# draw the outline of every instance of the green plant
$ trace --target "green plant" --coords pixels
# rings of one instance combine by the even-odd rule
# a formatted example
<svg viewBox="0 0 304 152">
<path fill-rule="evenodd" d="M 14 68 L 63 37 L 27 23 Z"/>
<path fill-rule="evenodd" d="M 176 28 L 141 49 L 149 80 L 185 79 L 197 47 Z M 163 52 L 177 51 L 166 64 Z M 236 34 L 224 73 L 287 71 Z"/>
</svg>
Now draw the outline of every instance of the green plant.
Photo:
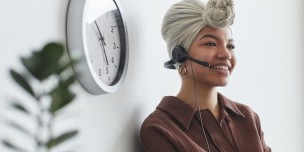
<svg viewBox="0 0 304 152">
<path fill-rule="evenodd" d="M 75 78 L 71 69 L 71 63 L 69 59 L 67 59 L 65 48 L 61 43 L 48 43 L 41 50 L 35 51 L 28 57 L 21 57 L 21 61 L 26 70 L 22 74 L 13 69 L 10 69 L 10 74 L 14 81 L 28 93 L 32 98 L 35 106 L 37 104 L 38 113 L 34 113 L 20 102 L 11 102 L 11 106 L 16 110 L 33 119 L 37 127 L 34 134 L 30 132 L 21 124 L 8 120 L 7 125 L 15 128 L 29 136 L 36 142 L 35 151 L 39 151 L 42 149 L 49 151 L 61 143 L 70 139 L 78 133 L 77 130 L 72 130 L 55 137 L 53 132 L 54 122 L 55 118 L 60 115 L 60 111 L 75 99 L 76 95 L 71 90 L 71 85 L 75 82 Z M 17 144 L 4 138 L 2 142 L 6 147 L 18 151 L 25 151 Z M 41 136 L 43 130 L 48 132 L 44 140 Z M 46 99 L 49 104 L 45 105 Z M 46 115 L 48 119 L 44 119 Z"/>
</svg>

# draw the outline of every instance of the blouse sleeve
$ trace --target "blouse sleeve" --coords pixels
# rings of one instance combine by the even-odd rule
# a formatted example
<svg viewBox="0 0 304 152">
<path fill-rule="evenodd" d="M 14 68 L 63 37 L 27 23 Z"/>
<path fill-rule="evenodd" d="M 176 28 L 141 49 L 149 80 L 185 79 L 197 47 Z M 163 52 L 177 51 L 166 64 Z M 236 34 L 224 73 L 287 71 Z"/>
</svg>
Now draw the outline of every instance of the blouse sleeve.
<svg viewBox="0 0 304 152">
<path fill-rule="evenodd" d="M 174 146 L 166 136 L 156 128 L 152 126 L 142 126 L 140 134 L 144 147 L 146 151 L 147 152 L 177 152 L 177 151 Z"/>
<path fill-rule="evenodd" d="M 258 115 L 256 114 L 255 113 L 256 119 L 256 123 L 259 133 L 262 145 L 263 145 L 263 148 L 264 152 L 271 152 L 272 151 L 270 147 L 266 145 L 264 138 L 264 134 L 261 128 L 260 120 Z"/>
</svg>

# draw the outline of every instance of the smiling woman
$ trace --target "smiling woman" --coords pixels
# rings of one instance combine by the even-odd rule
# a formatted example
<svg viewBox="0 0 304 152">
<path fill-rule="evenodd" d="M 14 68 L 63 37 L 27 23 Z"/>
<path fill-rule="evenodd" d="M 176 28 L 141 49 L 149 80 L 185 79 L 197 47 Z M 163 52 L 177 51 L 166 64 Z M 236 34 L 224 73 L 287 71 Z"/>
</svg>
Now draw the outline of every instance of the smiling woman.
<svg viewBox="0 0 304 152">
<path fill-rule="evenodd" d="M 203 81 L 201 85 L 218 86 L 224 86 L 228 84 L 230 74 L 231 74 L 234 68 L 236 63 L 236 59 L 233 51 L 234 47 L 234 42 L 230 31 L 227 27 L 225 28 L 214 28 L 207 25 L 198 35 L 194 40 L 188 52 L 190 56 L 196 57 L 196 59 L 204 61 L 208 61 L 210 64 L 210 68 L 201 68 L 201 66 L 197 64 L 191 65 L 191 62 L 185 62 L 185 67 L 190 67 L 189 71 L 190 70 L 195 71 L 194 76 L 197 80 L 197 83 Z M 192 79 L 192 75 L 188 78 Z M 188 80 L 184 83 L 189 82 Z"/>
<path fill-rule="evenodd" d="M 179 93 L 175 96 L 165 96 L 156 109 L 143 123 L 141 129 L 141 138 L 146 150 L 152 152 L 168 151 L 173 152 L 177 151 L 182 152 L 270 152 L 271 150 L 265 143 L 258 115 L 246 105 L 230 100 L 217 91 L 217 87 L 226 86 L 236 64 L 236 58 L 234 52 L 235 45 L 230 28 L 234 19 L 234 14 L 233 10 L 234 4 L 232 0 L 211 0 L 206 4 L 198 0 L 184 0 L 173 5 L 167 12 L 164 17 L 162 27 L 162 35 L 167 44 L 168 52 L 171 60 L 165 63 L 165 66 L 172 69 L 177 68 L 182 80 L 182 84 Z"/>
</svg>

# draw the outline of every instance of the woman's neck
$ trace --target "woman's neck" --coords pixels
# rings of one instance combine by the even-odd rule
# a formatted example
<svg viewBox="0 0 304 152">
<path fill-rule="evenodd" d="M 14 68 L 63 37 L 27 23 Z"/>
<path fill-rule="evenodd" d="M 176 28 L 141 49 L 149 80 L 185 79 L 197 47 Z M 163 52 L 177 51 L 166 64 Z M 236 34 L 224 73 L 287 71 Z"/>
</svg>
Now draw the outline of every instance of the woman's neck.
<svg viewBox="0 0 304 152">
<path fill-rule="evenodd" d="M 178 93 L 176 97 L 180 99 L 184 102 L 189 105 L 193 108 L 202 110 L 203 109 L 209 109 L 213 114 L 217 119 L 219 117 L 220 109 L 218 102 L 217 91 L 216 87 L 209 87 L 201 85 L 197 85 L 195 90 L 193 86 L 191 87 L 183 85 L 182 86 L 180 92 Z"/>
</svg>

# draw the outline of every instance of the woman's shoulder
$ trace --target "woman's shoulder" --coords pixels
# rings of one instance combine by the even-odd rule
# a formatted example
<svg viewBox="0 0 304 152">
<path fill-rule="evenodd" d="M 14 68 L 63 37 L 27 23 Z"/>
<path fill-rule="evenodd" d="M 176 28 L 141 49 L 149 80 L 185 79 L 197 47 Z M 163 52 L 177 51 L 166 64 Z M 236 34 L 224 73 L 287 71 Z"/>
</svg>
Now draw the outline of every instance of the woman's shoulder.
<svg viewBox="0 0 304 152">
<path fill-rule="evenodd" d="M 194 114 L 195 110 L 185 103 L 177 98 L 173 96 L 165 96 L 156 108 L 155 111 L 150 114 L 144 121 L 143 125 L 153 126 L 154 125 L 160 125 L 164 126 L 165 125 L 170 127 L 174 125 L 179 125 L 186 126 L 185 122 L 188 122 L 188 120 L 191 120 Z"/>
<path fill-rule="evenodd" d="M 256 117 L 257 114 L 249 105 L 242 103 L 234 101 L 231 101 L 235 103 L 235 104 L 241 112 L 245 115 L 250 115 L 252 117 Z"/>
<path fill-rule="evenodd" d="M 241 103 L 237 101 L 233 101 L 223 96 L 222 101 L 223 99 L 222 104 L 228 112 L 230 114 L 230 118 L 233 120 L 237 120 L 233 122 L 242 122 L 243 126 L 241 127 L 250 127 L 255 126 L 255 128 L 260 129 L 260 120 L 258 114 L 249 106 L 247 104 Z"/>
<path fill-rule="evenodd" d="M 235 101 L 231 101 L 237 108 L 242 114 L 243 115 L 245 120 L 255 122 L 253 123 L 258 124 L 260 123 L 259 121 L 259 117 L 258 115 L 249 105 Z"/>
<path fill-rule="evenodd" d="M 148 115 L 148 116 L 143 122 L 142 126 L 152 126 L 156 124 L 158 124 L 164 120 L 165 118 L 166 120 L 168 116 L 166 116 L 164 112 L 159 109 L 154 110 L 151 114 Z"/>
<path fill-rule="evenodd" d="M 170 125 L 174 124 L 171 122 L 174 121 L 172 117 L 166 112 L 161 109 L 157 108 L 150 114 L 149 115 L 143 122 L 141 128 L 144 129 L 154 129 L 158 128 L 159 129 L 170 128 Z"/>
<path fill-rule="evenodd" d="M 233 102 L 240 111 L 250 113 L 255 113 L 253 109 L 248 105 L 247 104 L 235 101 L 230 101 Z"/>
<path fill-rule="evenodd" d="M 192 117 L 194 112 L 193 109 L 177 98 L 173 96 L 167 96 L 163 97 L 159 104 L 156 108 L 144 121 L 142 125 L 142 128 L 156 128 L 160 129 L 173 128 L 179 128 L 183 126 L 187 126 L 186 121 L 187 123 L 191 116 Z"/>
<path fill-rule="evenodd" d="M 225 107 L 235 111 L 238 112 L 239 112 L 243 114 L 255 114 L 254 110 L 249 106 L 246 104 L 233 100 L 230 99 L 226 97 L 220 93 L 218 93 L 218 97 L 221 105 Z"/>
<path fill-rule="evenodd" d="M 174 137 L 178 127 L 176 127 L 176 124 L 169 114 L 168 114 L 160 109 L 157 109 L 149 115 L 143 122 L 140 129 L 140 135 L 143 141 L 149 141 L 152 135 L 154 139 L 155 138 L 159 138 L 162 139 L 166 138 L 167 139 L 172 139 L 168 137 Z"/>
<path fill-rule="evenodd" d="M 248 105 L 247 104 L 232 100 L 231 100 L 224 96 L 220 94 L 219 95 L 221 100 L 221 104 L 225 107 L 233 111 L 234 111 L 240 115 L 241 115 L 246 118 L 249 118 L 256 119 L 257 115 L 257 113 Z"/>
</svg>

